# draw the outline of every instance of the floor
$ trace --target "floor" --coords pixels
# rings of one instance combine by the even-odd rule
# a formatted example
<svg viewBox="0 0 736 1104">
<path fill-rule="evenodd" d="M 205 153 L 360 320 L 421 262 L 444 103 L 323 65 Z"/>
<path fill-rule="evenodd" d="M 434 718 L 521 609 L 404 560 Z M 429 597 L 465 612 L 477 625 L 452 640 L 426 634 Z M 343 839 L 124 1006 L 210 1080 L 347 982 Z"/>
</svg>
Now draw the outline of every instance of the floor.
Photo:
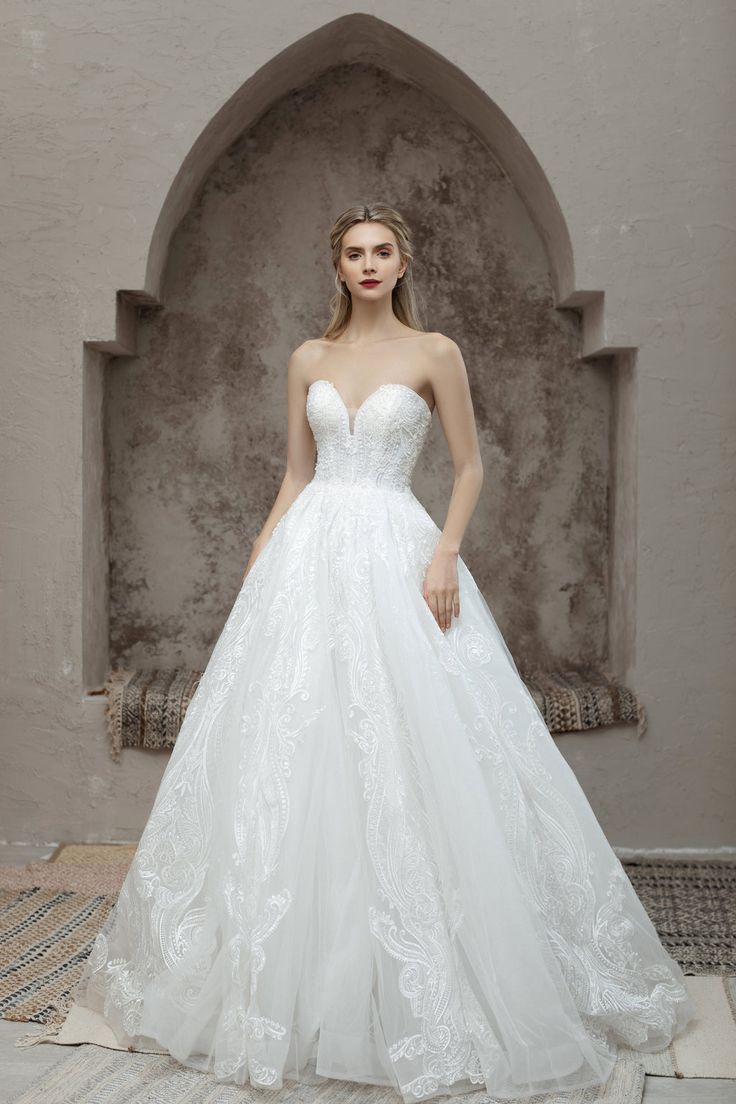
<svg viewBox="0 0 736 1104">
<path fill-rule="evenodd" d="M 41 1029 L 39 1025 L 0 1020 L 0 1104 L 6 1104 L 53 1065 L 69 1056 L 72 1048 L 45 1042 L 29 1048 L 16 1048 L 13 1043 L 21 1035 Z M 644 1095 L 644 1104 L 736 1104 L 736 1081 L 730 1080 L 697 1078 L 683 1079 L 647 1076 Z M 57 845 L 38 847 L 22 845 L 0 845 L 0 864 L 19 865 L 48 858 Z"/>
</svg>

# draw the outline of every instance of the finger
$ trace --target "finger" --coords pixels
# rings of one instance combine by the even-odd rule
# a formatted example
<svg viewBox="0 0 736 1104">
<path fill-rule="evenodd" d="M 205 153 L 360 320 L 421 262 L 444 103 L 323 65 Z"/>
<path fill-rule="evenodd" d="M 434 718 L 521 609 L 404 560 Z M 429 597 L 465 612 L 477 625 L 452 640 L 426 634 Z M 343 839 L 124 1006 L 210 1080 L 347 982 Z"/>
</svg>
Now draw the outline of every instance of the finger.
<svg viewBox="0 0 736 1104">
<path fill-rule="evenodd" d="M 449 599 L 447 593 L 443 592 L 440 597 L 440 605 L 441 627 L 443 631 L 446 631 L 450 623 L 449 616 Z"/>
<path fill-rule="evenodd" d="M 438 599 L 436 593 L 431 593 L 428 602 L 432 614 L 439 626 L 440 623 Z"/>
</svg>

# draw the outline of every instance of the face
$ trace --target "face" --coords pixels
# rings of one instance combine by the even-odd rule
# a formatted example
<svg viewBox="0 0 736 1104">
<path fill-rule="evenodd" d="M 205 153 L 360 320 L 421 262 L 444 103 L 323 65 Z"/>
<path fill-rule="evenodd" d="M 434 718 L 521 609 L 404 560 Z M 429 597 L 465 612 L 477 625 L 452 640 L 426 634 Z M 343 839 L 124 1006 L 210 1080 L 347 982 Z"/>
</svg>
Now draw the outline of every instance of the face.
<svg viewBox="0 0 736 1104">
<path fill-rule="evenodd" d="M 394 233 L 384 224 L 376 222 L 363 222 L 352 226 L 344 233 L 338 268 L 339 277 L 345 281 L 352 297 L 370 300 L 389 295 L 399 278 L 405 272 L 406 264 L 400 254 Z"/>
</svg>

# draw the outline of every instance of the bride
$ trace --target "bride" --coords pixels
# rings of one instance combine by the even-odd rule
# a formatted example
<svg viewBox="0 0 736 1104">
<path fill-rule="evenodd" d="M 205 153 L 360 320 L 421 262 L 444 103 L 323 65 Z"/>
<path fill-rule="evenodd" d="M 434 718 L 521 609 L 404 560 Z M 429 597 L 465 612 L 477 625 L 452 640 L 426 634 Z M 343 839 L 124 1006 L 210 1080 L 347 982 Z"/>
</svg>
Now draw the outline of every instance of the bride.
<svg viewBox="0 0 736 1104">
<path fill-rule="evenodd" d="M 124 1046 L 162 1046 L 178 1060 L 222 1080 L 278 1090 L 288 1080 L 342 1079 L 392 1087 L 406 1103 L 481 1088 L 502 1099 L 525 1100 L 538 1093 L 606 1084 L 622 1044 L 644 1052 L 664 1048 L 695 1016 L 682 971 L 668 954 L 521 678 L 495 620 L 459 550 L 481 489 L 483 474 L 466 370 L 456 342 L 419 326 L 412 286 L 412 246 L 407 224 L 393 208 L 377 205 L 350 207 L 330 232 L 337 291 L 327 331 L 293 351 L 288 366 L 288 445 L 284 481 L 249 558 L 241 586 L 185 717 L 118 901 L 97 937 L 74 996 L 106 1019 Z M 456 476 L 444 525 L 440 531 L 409 486 L 436 408 Z"/>
</svg>

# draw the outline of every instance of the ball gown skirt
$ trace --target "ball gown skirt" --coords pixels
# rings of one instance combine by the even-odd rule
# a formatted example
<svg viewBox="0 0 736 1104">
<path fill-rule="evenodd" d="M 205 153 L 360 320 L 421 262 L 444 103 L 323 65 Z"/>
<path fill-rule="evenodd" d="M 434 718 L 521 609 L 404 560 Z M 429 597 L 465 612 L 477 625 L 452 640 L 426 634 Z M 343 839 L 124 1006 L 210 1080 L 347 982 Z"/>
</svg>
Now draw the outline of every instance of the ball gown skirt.
<svg viewBox="0 0 736 1104">
<path fill-rule="evenodd" d="M 185 716 L 116 905 L 96 939 L 73 997 L 103 1015 L 124 1045 L 163 1047 L 179 1061 L 224 1081 L 279 1089 L 285 1081 L 336 1078 L 392 1087 L 407 1102 L 481 1089 L 501 1099 L 526 1100 L 535 1093 L 605 1084 L 621 1043 L 645 1052 L 664 1048 L 696 1014 L 681 969 L 666 950 L 519 674 L 483 595 L 461 557 L 457 560 L 461 613 L 443 633 L 422 596 L 422 582 L 441 532 L 409 487 L 433 415 L 422 397 L 404 384 L 382 384 L 352 415 L 332 382 L 317 379 L 308 389 L 307 414 L 318 448 L 314 475 L 281 518 L 244 580 Z"/>
</svg>

